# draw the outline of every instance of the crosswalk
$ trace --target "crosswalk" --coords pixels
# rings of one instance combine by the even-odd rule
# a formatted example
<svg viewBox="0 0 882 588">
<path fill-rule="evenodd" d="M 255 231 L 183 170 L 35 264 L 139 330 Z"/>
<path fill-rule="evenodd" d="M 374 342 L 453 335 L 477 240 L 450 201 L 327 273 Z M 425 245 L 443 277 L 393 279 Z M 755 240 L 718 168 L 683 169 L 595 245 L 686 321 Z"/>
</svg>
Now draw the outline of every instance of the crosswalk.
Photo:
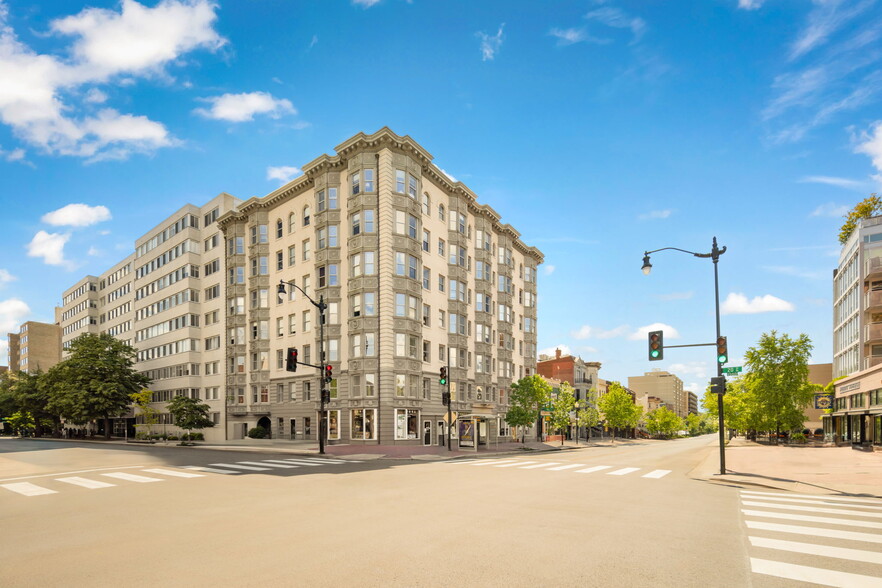
<svg viewBox="0 0 882 588">
<path fill-rule="evenodd" d="M 817 585 L 856 588 L 882 588 L 882 500 L 868 497 L 828 496 L 742 490 L 740 494 L 741 511 L 749 542 L 751 571 L 755 574 Z"/>
<path fill-rule="evenodd" d="M 188 465 L 180 466 L 124 468 L 130 471 L 93 471 L 83 475 L 34 476 L 27 479 L 32 481 L 16 480 L 0 480 L 0 496 L 10 493 L 28 497 L 42 496 L 62 493 L 66 489 L 80 488 L 94 490 L 115 487 L 128 483 L 139 484 L 162 482 L 172 478 L 186 479 L 201 478 L 208 474 L 234 475 L 255 472 L 271 472 L 284 470 L 320 468 L 324 466 L 337 467 L 345 464 L 362 463 L 358 460 L 345 460 L 325 458 L 303 457 L 305 458 L 275 459 L 221 463 L 215 463 L 204 466 Z"/>
<path fill-rule="evenodd" d="M 544 472 L 559 471 L 580 474 L 589 474 L 600 473 L 615 476 L 623 476 L 634 474 L 646 479 L 660 479 L 670 474 L 672 470 L 656 469 L 650 471 L 646 468 L 630 467 L 619 467 L 611 465 L 603 465 L 591 466 L 581 463 L 567 463 L 548 461 L 528 461 L 520 459 L 509 459 L 461 459 L 449 460 L 442 463 L 477 467 L 500 468 L 509 468 L 529 470 L 539 470 Z"/>
</svg>

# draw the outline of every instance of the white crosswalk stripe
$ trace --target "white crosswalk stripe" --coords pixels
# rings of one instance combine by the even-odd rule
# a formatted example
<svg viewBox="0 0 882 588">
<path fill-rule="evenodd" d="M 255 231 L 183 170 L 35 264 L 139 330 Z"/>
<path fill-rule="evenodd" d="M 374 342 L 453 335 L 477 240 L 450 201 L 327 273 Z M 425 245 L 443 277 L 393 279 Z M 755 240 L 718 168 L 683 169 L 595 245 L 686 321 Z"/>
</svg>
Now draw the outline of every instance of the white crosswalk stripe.
<svg viewBox="0 0 882 588">
<path fill-rule="evenodd" d="M 186 469 L 211 473 L 224 474 L 238 474 L 243 473 L 240 471 L 227 470 L 216 468 L 206 467 L 202 466 L 182 466 Z"/>
<path fill-rule="evenodd" d="M 575 468 L 584 466 L 586 464 L 569 464 L 565 465 L 549 468 L 549 471 L 561 471 Z"/>
<path fill-rule="evenodd" d="M 296 468 L 297 466 L 285 463 L 272 463 L 268 460 L 258 462 L 252 461 L 246 461 L 238 462 L 236 463 L 247 465 L 256 466 L 261 468 L 265 467 L 272 468 L 285 469 Z"/>
<path fill-rule="evenodd" d="M 487 466 L 493 468 L 512 468 L 528 470 L 539 470 L 545 472 L 562 472 L 587 474 L 601 472 L 609 475 L 626 476 L 641 471 L 642 468 L 634 467 L 618 467 L 610 465 L 602 465 L 586 467 L 585 463 L 571 463 L 547 461 L 525 460 L 514 458 L 480 459 L 474 458 L 456 459 L 446 460 L 439 463 L 478 466 Z M 659 479 L 671 474 L 673 470 L 657 469 L 638 476 L 642 478 Z"/>
<path fill-rule="evenodd" d="M 237 469 L 251 471 L 269 471 L 272 469 L 268 467 L 262 467 L 246 465 L 225 463 L 214 463 L 210 466 L 216 466 L 222 468 Z"/>
<path fill-rule="evenodd" d="M 121 472 L 115 472 L 111 473 L 103 473 L 99 475 L 133 482 L 142 483 L 160 482 L 162 479 Z"/>
<path fill-rule="evenodd" d="M 64 478 L 57 478 L 56 480 L 61 482 L 78 486 L 90 489 L 107 488 L 117 486 L 113 484 L 81 477 L 66 477 Z"/>
<path fill-rule="evenodd" d="M 326 464 L 318 463 L 310 461 L 299 459 L 286 459 L 282 460 L 277 460 L 286 463 L 291 464 L 295 464 L 301 466 L 319 467 L 323 465 L 328 465 Z"/>
<path fill-rule="evenodd" d="M 577 469 L 575 473 L 593 473 L 601 471 L 612 468 L 612 466 L 606 466 L 600 465 L 602 466 L 595 466 L 579 470 Z"/>
<path fill-rule="evenodd" d="M 502 468 L 512 467 L 519 466 L 527 466 L 528 464 L 532 464 L 536 463 L 532 461 L 527 461 L 525 462 L 515 462 L 503 464 L 496 465 L 493 467 Z"/>
<path fill-rule="evenodd" d="M 629 474 L 639 470 L 641 468 L 628 467 L 630 468 L 624 468 L 614 471 L 606 473 L 608 475 L 615 475 L 620 476 Z"/>
<path fill-rule="evenodd" d="M 561 462 L 544 462 L 534 465 L 525 465 L 520 469 L 533 469 L 546 468 L 553 465 L 557 465 Z M 531 463 L 530 461 L 525 463 Z"/>
<path fill-rule="evenodd" d="M 753 573 L 810 584 L 854 588 L 882 588 L 882 524 L 878 510 L 882 507 L 882 500 L 869 498 L 842 496 L 824 496 L 743 490 L 740 494 L 745 526 L 750 544 L 750 564 Z M 842 561 L 855 562 L 855 571 L 842 571 L 851 569 Z M 804 536 L 808 541 L 800 541 Z"/>
<path fill-rule="evenodd" d="M 149 469 L 142 470 L 146 472 L 170 476 L 175 477 L 188 478 L 205 477 L 201 474 L 197 474 L 189 472 L 185 472 L 170 470 L 162 468 L 155 468 Z"/>
<path fill-rule="evenodd" d="M 2 487 L 13 492 L 27 496 L 37 496 L 39 495 L 54 494 L 58 492 L 27 482 L 19 482 L 17 483 L 0 484 L 0 487 Z"/>
<path fill-rule="evenodd" d="M 655 470 L 642 476 L 643 478 L 647 478 L 658 479 L 663 477 L 671 473 L 671 470 Z"/>
</svg>

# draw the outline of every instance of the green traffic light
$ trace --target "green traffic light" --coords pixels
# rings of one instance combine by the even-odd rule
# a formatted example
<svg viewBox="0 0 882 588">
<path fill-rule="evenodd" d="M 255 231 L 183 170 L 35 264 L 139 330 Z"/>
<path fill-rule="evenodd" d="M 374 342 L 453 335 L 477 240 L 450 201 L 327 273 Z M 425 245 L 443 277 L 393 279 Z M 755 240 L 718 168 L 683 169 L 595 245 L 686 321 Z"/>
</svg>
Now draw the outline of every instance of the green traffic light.
<svg viewBox="0 0 882 588">
<path fill-rule="evenodd" d="M 446 379 L 440 379 L 439 382 L 442 385 L 446 385 L 447 381 Z"/>
<path fill-rule="evenodd" d="M 651 356 L 654 358 L 659 356 L 659 351 L 657 350 L 652 350 L 651 352 Z"/>
<path fill-rule="evenodd" d="M 718 356 L 718 363 L 720 363 L 722 364 L 727 362 L 727 356 L 723 354 Z"/>
</svg>

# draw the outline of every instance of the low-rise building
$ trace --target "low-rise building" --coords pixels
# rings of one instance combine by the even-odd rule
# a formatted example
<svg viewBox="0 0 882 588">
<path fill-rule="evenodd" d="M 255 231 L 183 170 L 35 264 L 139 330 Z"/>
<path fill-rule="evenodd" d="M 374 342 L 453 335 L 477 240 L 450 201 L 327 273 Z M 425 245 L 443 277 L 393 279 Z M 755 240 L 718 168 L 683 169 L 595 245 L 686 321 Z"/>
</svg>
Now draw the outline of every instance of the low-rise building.
<svg viewBox="0 0 882 588">
<path fill-rule="evenodd" d="M 61 327 L 57 324 L 28 321 L 21 325 L 18 333 L 8 333 L 9 368 L 14 371 L 21 371 L 26 373 L 45 372 L 61 361 Z"/>
<path fill-rule="evenodd" d="M 678 376 L 662 370 L 656 369 L 650 372 L 646 372 L 643 376 L 628 377 L 628 387 L 634 391 L 638 397 L 651 395 L 660 398 L 668 408 L 678 416 L 685 419 L 689 411 L 688 395 L 683 389 L 683 382 Z"/>
</svg>

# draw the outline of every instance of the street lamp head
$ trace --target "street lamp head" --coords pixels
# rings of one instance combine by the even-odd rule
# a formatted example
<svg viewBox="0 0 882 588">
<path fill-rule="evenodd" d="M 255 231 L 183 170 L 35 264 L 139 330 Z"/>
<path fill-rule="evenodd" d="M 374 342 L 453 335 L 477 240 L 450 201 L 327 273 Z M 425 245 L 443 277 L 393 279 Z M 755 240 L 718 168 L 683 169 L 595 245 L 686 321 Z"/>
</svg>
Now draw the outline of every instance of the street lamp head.
<svg viewBox="0 0 882 588">
<path fill-rule="evenodd" d="M 284 300 L 283 296 L 286 294 L 286 290 L 284 282 L 280 282 L 277 289 L 278 295 L 278 303 L 282 303 Z"/>
<path fill-rule="evenodd" d="M 642 270 L 644 274 L 645 275 L 649 275 L 651 271 L 652 266 L 650 262 L 650 258 L 648 254 L 646 254 L 643 259 L 643 263 Z"/>
</svg>

